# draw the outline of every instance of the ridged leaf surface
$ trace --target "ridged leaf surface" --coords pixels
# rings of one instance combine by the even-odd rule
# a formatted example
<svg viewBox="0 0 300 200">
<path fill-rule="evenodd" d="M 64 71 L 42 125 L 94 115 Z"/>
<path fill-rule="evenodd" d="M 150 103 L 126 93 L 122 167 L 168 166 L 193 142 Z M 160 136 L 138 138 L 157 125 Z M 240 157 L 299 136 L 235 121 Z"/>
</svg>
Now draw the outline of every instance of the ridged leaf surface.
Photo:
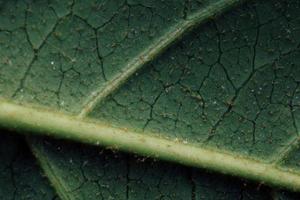
<svg viewBox="0 0 300 200">
<path fill-rule="evenodd" d="M 174 1 L 142 1 L 137 0 L 95 1 L 6 1 L 0 2 L 0 123 L 2 127 L 26 133 L 30 132 L 102 146 L 195 167 L 203 168 L 297 191 L 300 190 L 299 146 L 300 100 L 300 15 L 300 4 L 298 0 L 243 1 L 234 0 Z M 252 187 L 240 186 L 236 179 L 228 188 L 227 179 L 215 182 L 216 176 L 185 167 L 153 161 L 140 162 L 130 156 L 67 143 L 28 137 L 27 142 L 61 199 L 186 199 L 222 199 L 212 189 L 214 184 L 220 185 L 221 193 L 230 193 L 224 199 L 243 198 L 244 190 L 249 191 L 251 198 L 280 198 L 281 192 L 263 191 L 256 197 Z"/>
</svg>

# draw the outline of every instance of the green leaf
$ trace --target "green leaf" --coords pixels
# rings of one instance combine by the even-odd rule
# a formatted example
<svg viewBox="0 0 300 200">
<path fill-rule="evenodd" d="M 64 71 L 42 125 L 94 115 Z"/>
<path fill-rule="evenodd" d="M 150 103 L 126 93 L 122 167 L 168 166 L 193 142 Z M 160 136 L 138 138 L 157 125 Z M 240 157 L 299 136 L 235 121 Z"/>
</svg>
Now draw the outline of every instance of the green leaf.
<svg viewBox="0 0 300 200">
<path fill-rule="evenodd" d="M 58 192 L 64 192 L 60 196 L 64 199 L 203 199 L 207 200 L 224 199 L 282 199 L 289 200 L 298 199 L 298 195 L 296 194 L 273 190 L 257 185 L 226 176 L 222 176 L 198 170 L 167 163 L 155 161 L 149 158 L 135 157 L 89 146 L 63 142 L 34 139 L 34 144 L 37 149 L 33 148 L 37 156 L 41 156 L 42 167 L 46 157 L 54 158 L 55 162 L 51 163 L 50 167 L 56 172 L 52 174 L 65 181 L 59 182 L 53 181 L 53 177 L 49 177 Z M 1 175 L 0 179 L 1 183 L 0 194 L 1 199 L 18 199 L 48 199 L 59 200 L 53 196 L 52 190 L 47 186 L 46 181 L 42 179 L 32 157 L 23 143 L 22 139 L 18 137 L 11 137 L 8 132 L 3 132 L 1 143 L 2 150 L 0 156 Z M 44 166 L 48 175 L 52 173 L 48 168 Z M 6 172 L 11 169 L 14 176 L 10 173 Z M 13 182 L 11 178 L 17 179 Z M 57 158 L 57 154 L 62 155 Z"/>
<path fill-rule="evenodd" d="M 2 136 L 1 134 L 0 147 L 0 200 L 38 200 L 42 199 L 47 200 L 54 200 L 56 196 L 45 177 L 43 177 L 35 161 L 28 148 L 20 137 L 12 136 L 5 131 L 1 130 Z"/>
<path fill-rule="evenodd" d="M 100 199 L 137 200 L 141 199 L 150 200 L 162 199 L 183 200 L 188 199 L 195 200 L 238 199 L 242 198 L 247 199 L 270 199 L 274 192 L 268 188 L 226 176 L 217 175 L 195 169 L 160 161 L 156 161 L 151 158 L 132 156 L 98 148 L 88 146 L 80 144 L 68 143 L 62 141 L 34 140 L 34 145 L 33 150 L 37 158 L 41 161 L 41 165 L 46 171 L 48 178 L 57 180 L 55 187 L 59 189 L 64 188 L 61 192 L 63 193 L 64 199 Z M 276 195 L 280 192 L 276 191 Z"/>
<path fill-rule="evenodd" d="M 299 0 L 283 1 L 249 2 L 219 17 L 214 17 L 241 2 L 236 0 L 221 0 L 217 1 L 164 1 L 142 2 L 130 1 L 76 2 L 69 1 L 30 2 L 1 2 L 0 44 L 4 47 L 0 49 L 0 118 L 1 126 L 22 131 L 29 131 L 117 149 L 238 176 L 294 190 L 300 190 L 300 179 L 298 162 L 299 86 L 300 75 L 299 64 Z M 75 194 L 66 192 L 75 188 L 80 181 L 67 181 L 70 164 L 57 165 L 68 162 L 63 153 L 51 152 L 50 146 L 29 140 L 31 147 L 62 199 L 72 199 Z M 85 163 L 77 152 L 79 163 Z M 86 192 L 96 185 L 80 191 Z M 123 167 L 113 164 L 120 171 Z"/>
</svg>

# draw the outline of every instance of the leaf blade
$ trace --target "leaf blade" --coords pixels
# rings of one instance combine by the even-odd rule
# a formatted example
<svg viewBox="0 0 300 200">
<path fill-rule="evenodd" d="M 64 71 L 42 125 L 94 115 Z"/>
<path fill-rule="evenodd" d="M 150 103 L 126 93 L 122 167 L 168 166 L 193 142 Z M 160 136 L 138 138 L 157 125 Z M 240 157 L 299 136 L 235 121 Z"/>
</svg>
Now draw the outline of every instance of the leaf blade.
<svg viewBox="0 0 300 200">
<path fill-rule="evenodd" d="M 102 93 L 104 95 L 100 95 L 100 98 L 97 98 L 98 94 L 103 91 L 101 88 L 96 90 L 96 95 L 92 94 L 92 96 L 96 96 L 94 99 L 95 101 L 92 100 L 90 106 L 86 111 L 83 111 L 83 114 L 80 115 L 79 118 L 75 119 L 75 117 L 64 113 L 49 112 L 34 106 L 36 108 L 26 107 L 25 105 L 22 109 L 16 105 L 14 105 L 9 103 L 7 104 L 4 100 L 2 107 L 4 112 L 2 120 L 5 122 L 5 126 L 11 126 L 17 128 L 28 128 L 31 130 L 32 127 L 34 130 L 37 130 L 37 132 L 42 133 L 46 130 L 49 131 L 49 133 L 58 135 L 61 138 L 68 138 L 67 129 L 70 129 L 72 133 L 75 133 L 75 135 L 71 134 L 74 140 L 86 141 L 97 144 L 97 139 L 103 139 L 101 140 L 102 143 L 105 143 L 106 145 L 116 144 L 124 148 L 125 150 L 127 150 L 132 148 L 132 143 L 129 143 L 126 142 L 128 138 L 125 137 L 124 139 L 123 134 L 120 133 L 127 133 L 127 136 L 131 136 L 136 139 L 130 142 L 138 141 L 138 139 L 144 140 L 144 136 L 140 137 L 138 134 L 145 134 L 150 133 L 148 131 L 143 132 L 139 127 L 135 130 L 126 131 L 126 128 L 130 127 L 130 125 L 125 123 L 125 126 L 127 127 L 123 129 L 122 126 L 117 128 L 110 125 L 104 124 L 91 123 L 89 121 L 80 121 L 80 118 L 90 112 L 91 108 L 94 108 L 95 104 L 99 103 L 98 101 L 100 99 L 100 103 L 108 94 L 114 97 L 115 94 L 110 94 L 127 80 L 135 72 L 135 70 L 142 67 L 148 62 L 147 60 L 139 63 L 134 61 L 133 63 L 136 63 L 136 65 L 131 72 L 125 73 L 125 76 L 115 76 L 118 81 L 116 81 L 116 85 L 107 90 L 107 92 Z M 62 31 L 64 27 L 69 27 L 74 33 L 78 32 L 80 36 L 82 32 L 85 37 L 83 37 L 83 44 L 87 43 L 93 46 L 93 41 L 95 38 L 92 38 L 93 34 L 96 37 L 96 42 L 97 44 L 95 48 L 97 48 L 97 53 L 100 61 L 100 64 L 98 63 L 102 68 L 102 70 L 105 68 L 103 66 L 102 54 L 105 49 L 103 50 L 103 46 L 99 46 L 99 41 L 104 42 L 103 38 L 99 37 L 102 30 L 98 31 L 98 29 L 95 29 L 95 22 L 97 24 L 99 22 L 94 21 L 83 12 L 81 13 L 80 10 L 77 10 L 79 8 L 78 5 L 74 5 L 74 1 L 73 4 L 70 4 L 73 10 L 74 7 L 75 11 L 75 15 L 73 16 L 72 13 L 67 13 L 61 15 L 57 15 L 58 18 L 61 18 L 61 21 L 58 22 L 58 28 L 54 28 L 55 32 L 49 34 L 51 37 L 48 38 L 47 36 L 45 45 L 46 47 L 44 49 L 41 49 L 41 59 L 42 60 L 39 64 L 45 62 L 43 60 L 47 60 L 45 55 L 45 49 L 55 49 L 56 52 L 59 49 L 57 45 L 58 43 L 53 39 L 53 36 L 60 38 L 60 31 Z M 254 52 L 252 56 L 251 50 L 250 53 L 246 51 L 247 59 L 249 55 L 249 60 L 253 62 L 243 63 L 245 66 L 248 66 L 249 63 L 251 63 L 251 67 L 257 71 L 263 71 L 263 69 L 266 66 L 263 64 L 259 67 L 256 67 L 257 63 L 266 63 L 266 60 L 275 59 L 276 60 L 276 56 L 273 55 L 271 53 L 270 58 L 264 55 L 264 51 L 261 52 L 257 51 L 262 49 L 260 49 L 261 36 L 258 35 L 263 32 L 263 29 L 266 24 L 267 26 L 280 18 L 272 18 L 274 12 L 277 8 L 280 11 L 283 7 L 283 4 L 280 3 L 275 4 L 276 9 L 269 9 L 275 7 L 269 6 L 267 4 L 262 4 L 263 6 L 261 6 L 267 8 L 268 11 L 271 13 L 269 16 L 263 16 L 258 18 L 262 20 L 262 25 L 259 19 L 258 21 L 258 28 L 256 26 L 254 30 L 254 35 L 256 35 L 253 46 L 250 47 Z M 221 153 L 217 151 L 219 150 L 219 147 L 217 142 L 217 146 L 213 147 L 213 151 L 205 151 L 209 149 L 204 146 L 201 146 L 196 149 L 203 153 L 201 155 L 204 155 L 202 159 L 204 160 L 199 160 L 195 163 L 192 162 L 193 165 L 198 165 L 200 163 L 201 166 L 210 165 L 210 169 L 214 164 L 217 164 L 217 167 L 218 170 L 222 169 L 221 164 L 216 160 L 213 159 L 213 162 L 207 161 L 207 157 L 217 154 L 217 158 L 219 156 L 221 159 L 224 156 L 227 158 L 227 163 L 226 166 L 230 166 L 229 172 L 228 169 L 224 170 L 233 174 L 236 173 L 236 169 L 241 168 L 244 174 L 243 176 L 247 176 L 245 170 L 244 165 L 236 168 L 233 164 L 229 162 L 231 158 L 233 162 L 235 162 L 238 165 L 238 162 L 242 160 L 241 157 L 244 158 L 244 154 L 248 155 L 250 151 L 251 156 L 258 156 L 255 153 L 251 154 L 252 150 L 249 151 L 249 147 L 242 148 L 239 149 L 240 151 L 236 151 L 237 153 L 234 152 L 229 153 L 229 157 L 226 157 L 228 155 L 227 151 L 223 149 L 223 147 L 227 147 L 223 145 L 221 149 Z M 54 106 L 55 108 L 58 108 L 66 111 L 69 111 L 69 108 L 66 107 L 71 106 L 73 100 L 67 101 L 67 105 L 64 106 L 64 98 L 69 95 L 64 95 L 60 92 L 64 90 L 67 91 L 67 94 L 69 94 L 73 97 L 74 91 L 72 90 L 69 91 L 68 88 L 66 90 L 66 86 L 69 87 L 71 82 L 67 84 L 64 81 L 68 79 L 68 77 L 72 77 L 71 79 L 76 78 L 76 76 L 80 75 L 79 78 L 80 78 L 81 74 L 87 75 L 79 70 L 76 59 L 72 58 L 72 53 L 70 54 L 71 56 L 68 55 L 69 53 L 65 53 L 69 51 L 68 43 L 67 45 L 62 45 L 62 51 L 59 51 L 66 59 L 72 61 L 72 63 L 75 63 L 70 69 L 68 69 L 69 65 L 68 63 L 63 63 L 61 69 L 64 74 L 62 80 L 60 80 L 58 91 L 54 91 L 55 96 L 57 97 L 57 106 Z M 233 104 L 236 99 L 238 99 L 236 93 L 234 98 L 226 102 L 222 102 L 226 104 L 227 110 L 221 115 L 221 118 L 215 117 L 215 111 L 209 112 L 209 115 L 217 119 L 216 124 L 213 126 L 212 131 L 199 131 L 199 134 L 213 133 L 207 139 L 208 142 L 216 135 L 221 135 L 221 136 L 228 135 L 233 130 L 227 129 L 223 132 L 222 131 L 217 132 L 217 134 L 215 134 L 217 127 L 221 124 L 222 125 L 223 121 L 226 122 L 225 127 L 222 128 L 229 128 L 231 123 L 234 122 L 235 126 L 239 125 L 239 122 L 237 121 L 239 117 L 243 118 L 244 121 L 248 120 L 248 123 L 252 122 L 236 111 L 232 116 L 231 109 L 234 106 Z M 241 85 L 247 85 L 247 80 L 251 80 L 251 74 L 244 83 L 243 78 L 246 78 L 249 73 L 247 72 L 245 74 L 242 73 L 234 73 L 229 67 L 219 61 L 219 65 L 212 70 L 212 66 L 208 73 L 214 73 L 214 75 L 217 79 L 219 75 L 221 80 L 229 79 L 227 81 L 229 82 L 229 87 L 231 87 L 236 90 L 239 88 L 239 84 Z M 27 87 L 24 87 L 27 91 L 24 94 L 28 95 L 27 92 L 31 89 L 35 91 L 35 89 L 40 87 L 40 85 L 36 85 L 35 87 L 33 83 L 36 83 L 36 80 L 34 80 L 36 76 L 36 71 L 39 66 L 35 65 L 33 67 L 34 70 L 30 68 L 25 72 L 24 79 L 21 80 L 25 80 L 21 82 L 21 87 L 17 90 L 18 95 L 13 95 L 14 97 L 20 98 L 19 100 L 23 99 L 20 96 L 23 93 L 23 85 Z M 283 171 L 284 176 L 289 176 L 291 174 L 292 178 L 294 177 L 297 183 L 298 179 L 297 176 L 297 170 L 291 170 L 290 172 L 288 168 L 284 167 L 278 167 L 273 164 L 262 162 L 261 157 L 258 157 L 260 166 L 264 167 L 252 167 L 257 168 L 256 172 L 252 171 L 252 175 L 259 176 L 256 173 L 259 173 L 260 169 L 266 168 L 270 166 L 272 170 L 270 172 L 272 174 L 273 168 L 277 174 L 278 171 L 275 170 L 279 170 L 279 174 L 282 174 Z M 159 140 L 156 140 L 157 138 L 152 136 L 146 136 L 146 140 L 148 143 L 149 141 L 154 141 L 150 143 L 155 143 L 158 142 L 158 144 L 165 144 L 165 141 L 168 144 L 174 145 L 174 149 L 178 151 L 182 150 L 180 148 L 185 145 L 182 145 L 182 143 L 188 143 L 186 146 L 189 145 L 189 150 L 186 152 L 189 153 L 191 149 L 193 149 L 193 145 L 187 141 L 185 141 L 186 138 L 183 138 L 185 140 L 181 141 L 180 138 L 178 142 L 176 139 L 173 143 L 171 139 L 171 143 L 168 143 L 170 140 L 169 138 L 158 138 Z M 282 115 L 282 116 L 289 116 L 289 110 L 292 115 L 294 104 L 290 103 L 290 109 L 283 108 L 286 103 L 287 97 L 279 97 L 283 93 L 279 90 L 279 94 L 277 88 L 274 86 L 274 94 L 277 95 L 276 103 L 278 100 L 279 104 L 281 103 L 282 105 L 278 105 L 280 114 L 277 113 L 278 116 Z M 219 24 L 217 20 L 211 20 L 215 31 L 217 33 L 215 38 L 209 38 L 209 40 L 216 40 L 218 44 L 216 50 L 211 52 L 218 52 L 219 54 L 225 54 L 222 49 L 223 48 L 221 40 L 225 34 L 222 30 L 224 27 L 219 27 Z M 45 88 L 48 90 L 45 94 L 46 97 L 43 97 L 40 99 L 42 92 L 37 92 L 37 94 L 31 93 L 31 94 L 37 95 L 33 97 L 34 101 L 32 102 L 39 102 L 39 104 L 44 104 L 41 99 L 46 99 L 46 104 L 53 100 L 51 94 L 53 88 L 51 88 L 53 86 L 53 81 L 51 80 L 49 85 L 49 79 L 45 78 L 46 79 L 44 82 L 46 84 Z M 105 133 L 110 131 L 119 133 L 116 135 L 120 137 L 118 139 L 110 138 L 115 135 L 106 135 L 101 133 L 100 135 L 95 134 L 97 132 L 95 129 L 93 134 L 92 131 L 88 128 L 88 132 L 94 136 L 90 138 L 85 138 L 87 135 L 83 135 L 79 133 L 78 130 L 73 129 L 80 129 L 82 132 L 86 132 L 83 129 L 91 126 L 97 127 L 98 131 L 103 131 Z M 148 152 L 150 150 L 150 153 L 152 156 L 155 156 L 155 153 L 159 152 L 160 156 L 164 157 L 164 151 L 162 149 L 157 149 L 157 146 L 154 145 L 146 146 L 146 150 L 142 147 L 142 143 L 140 143 L 132 149 L 137 149 L 141 153 L 146 151 Z M 276 126 L 274 130 L 274 127 L 271 127 L 272 123 L 277 124 L 283 123 L 284 125 L 288 125 L 289 123 L 283 123 L 282 118 L 280 119 L 280 116 L 278 121 L 272 121 L 269 123 L 265 116 L 267 116 L 267 112 L 263 112 L 265 119 L 262 120 L 264 125 L 264 122 L 267 122 L 268 129 L 272 131 L 268 131 L 266 128 L 265 134 L 268 134 L 276 129 Z M 187 87 L 185 85 L 181 85 L 185 89 L 185 92 L 188 92 L 191 97 L 201 102 L 202 101 L 202 95 L 198 94 Z M 272 180 L 270 182 L 280 182 L 281 185 L 282 181 L 287 181 L 290 187 L 292 185 L 293 180 L 288 180 L 288 179 L 282 180 L 280 178 L 275 177 L 274 173 L 271 177 Z M 281 127 L 279 126 L 278 130 L 274 135 L 275 136 L 273 141 L 275 141 L 275 147 L 276 145 L 276 140 L 283 140 L 282 137 L 285 134 L 279 133 L 281 131 Z M 245 19 L 242 14 L 237 21 L 238 27 L 240 26 L 245 28 L 244 25 L 245 25 L 248 32 L 247 26 L 249 25 L 243 21 Z M 291 44 L 289 42 L 286 42 L 288 44 L 287 46 L 282 46 L 284 53 L 281 56 L 285 56 L 285 54 L 289 54 L 294 52 L 290 52 L 285 50 L 289 50 L 291 47 L 288 46 Z M 183 116 L 180 116 L 180 111 L 183 109 L 185 105 L 181 105 L 176 112 L 175 116 L 177 116 L 177 121 L 180 121 L 178 119 Z M 254 161 L 253 158 L 245 156 L 247 162 L 244 163 L 246 166 L 250 160 L 250 168 L 251 166 L 256 166 L 252 161 Z M 78 54 L 78 59 L 88 61 L 90 65 L 89 67 L 94 65 L 95 63 L 90 63 L 89 59 L 85 60 L 86 57 Z M 105 22 L 102 28 L 102 24 L 100 28 L 101 29 L 107 25 L 106 23 L 111 23 L 113 21 L 116 15 L 113 14 L 112 17 L 107 22 Z M 164 48 L 169 45 L 170 42 L 175 38 L 176 39 L 178 35 L 175 34 L 175 37 L 172 39 L 167 38 L 167 43 L 162 45 Z M 270 153 L 263 150 L 262 157 L 269 159 Z M 259 11 L 261 9 L 260 6 L 257 7 L 258 10 L 254 9 L 256 11 L 256 15 L 261 15 L 262 13 L 268 13 L 263 10 L 263 12 Z M 189 158 L 187 159 L 182 154 L 180 158 L 185 162 L 189 164 L 191 161 Z M 211 62 L 208 60 L 213 58 L 212 54 L 207 53 L 206 55 L 208 59 L 204 59 L 205 61 Z M 292 128 L 287 130 L 292 130 L 288 135 L 294 134 L 295 138 L 298 131 L 293 131 Z M 76 51 L 81 52 L 84 56 L 86 52 L 82 52 L 81 46 L 76 48 Z M 290 12 L 291 6 L 295 2 L 285 4 Z M 166 89 L 166 94 L 171 89 L 172 84 L 163 89 Z M 236 128 L 239 133 L 243 133 L 243 127 Z M 113 99 L 114 103 L 118 104 L 118 106 L 122 106 L 122 103 L 119 103 L 116 99 Z M 228 122 L 227 115 L 230 114 L 233 120 Z M 38 50 L 36 50 L 35 55 L 36 59 L 40 56 Z M 225 143 L 230 141 L 230 138 L 226 137 L 223 138 Z M 155 58 L 160 52 L 155 50 L 153 54 Z M 253 135 L 254 144 L 252 144 L 255 149 L 255 141 L 258 139 L 255 139 L 255 131 Z M 170 156 L 172 152 L 167 152 L 167 156 L 165 157 L 170 160 Z M 263 177 L 263 181 L 268 179 L 269 174 L 267 174 Z M 102 105 L 97 105 L 96 110 L 101 110 L 101 106 L 106 107 Z M 167 112 L 166 117 L 172 118 L 172 115 L 174 115 Z M 235 54 L 226 54 L 228 57 L 231 58 L 235 56 Z M 30 32 L 25 33 L 27 34 L 28 40 L 31 41 L 30 36 Z M 89 116 L 95 117 L 97 114 L 94 114 L 100 111 L 96 111 Z M 14 112 L 14 108 L 20 108 L 20 112 Z M 187 15 L 183 18 L 192 18 L 192 20 L 197 19 L 197 18 L 190 17 Z M 208 90 L 206 92 L 210 93 L 215 92 L 214 89 Z M 296 25 L 292 23 L 296 23 L 291 19 L 291 24 L 293 28 Z M 109 75 L 111 79 L 109 80 L 115 80 L 112 77 L 114 77 L 113 73 Z M 232 93 L 232 91 L 228 91 L 228 94 L 223 94 L 226 97 Z M 80 95 L 85 95 L 86 91 L 80 91 Z M 191 120 L 192 121 L 193 119 L 200 119 L 201 118 L 195 117 L 190 119 L 187 119 L 187 121 Z M 292 36 L 294 33 L 297 33 L 296 29 L 292 29 Z M 158 131 L 157 132 L 159 136 L 165 136 L 161 134 L 162 132 Z M 272 109 L 269 109 L 269 112 L 274 112 L 274 105 Z M 117 64 L 119 61 L 116 58 L 121 55 L 117 54 L 117 57 L 112 57 L 117 60 Z M 287 86 L 293 86 L 295 84 L 287 81 L 290 85 Z M 137 5 L 137 7 L 148 7 L 144 5 Z M 159 60 L 165 59 L 165 56 L 159 57 Z M 265 41 L 268 41 L 268 36 L 263 38 Z M 218 83 L 219 80 L 215 79 L 212 82 Z M 75 103 L 77 105 L 81 104 L 83 102 L 80 100 L 79 104 L 78 102 Z M 105 77 L 105 73 L 102 71 L 104 79 L 107 81 Z M 16 124 L 9 120 L 17 120 Z M 233 45 L 232 49 L 229 48 L 229 51 L 232 50 L 236 47 Z M 156 114 L 152 110 L 150 115 L 152 119 L 152 113 Z M 57 126 L 53 126 L 51 123 L 55 122 Z M 127 62 L 128 54 L 124 58 Z M 155 103 L 159 100 L 159 97 L 155 99 Z M 15 117 L 14 114 L 20 114 L 20 116 Z M 111 117 L 115 117 L 115 113 L 112 113 Z M 17 118 L 23 116 L 25 120 Z M 250 21 L 250 25 L 252 25 L 252 22 L 255 22 L 255 20 Z M 31 121 L 25 118 L 32 117 Z M 221 55 L 219 56 L 219 60 L 223 59 Z M 168 122 L 167 120 L 161 120 L 161 122 Z M 88 34 L 81 29 L 86 29 Z M 230 43 L 226 43 L 226 40 L 224 40 L 227 46 L 229 44 L 230 47 Z M 29 87 L 26 86 L 28 83 L 32 85 Z M 120 94 L 121 99 L 124 101 L 125 97 L 123 98 Z M 210 15 L 205 15 L 210 17 L 211 13 L 205 13 Z M 147 85 L 150 85 L 155 81 L 150 82 Z M 263 105 L 267 105 L 266 102 L 263 101 Z M 233 143 L 233 147 L 239 144 Z M 209 100 L 208 102 L 213 103 L 213 100 Z M 5 119 L 5 117 L 12 117 L 9 119 Z M 294 8 L 296 8 L 297 11 L 297 5 L 294 5 Z M 127 8 L 124 11 L 125 15 L 128 10 L 126 11 Z M 27 15 L 29 16 L 30 12 L 27 11 Z M 231 75 L 234 78 L 238 77 L 237 79 L 232 79 Z M 25 101 L 28 101 L 28 98 L 26 96 Z M 79 128 L 79 125 L 82 125 L 82 129 Z M 220 1 L 222 5 L 225 1 Z M 106 120 L 100 116 L 101 120 Z M 283 152 L 285 152 L 285 147 L 283 147 Z M 252 33 L 252 30 L 250 28 L 249 32 Z M 238 150 L 238 148 L 237 149 L 232 148 L 229 146 L 231 149 Z M 125 7 L 130 7 L 129 5 L 125 5 Z M 208 34 L 214 34 L 213 32 L 210 32 Z M 181 44 L 187 42 L 184 40 Z M 170 72 L 175 69 L 176 72 L 176 68 L 170 70 Z M 297 123 L 294 121 L 294 127 Z M 251 143 L 249 142 L 245 143 L 247 145 Z M 283 144 L 287 146 L 288 142 Z M 181 64 L 185 65 L 186 63 L 183 62 Z M 297 89 L 295 89 L 294 94 L 296 93 Z M 121 118 L 124 116 L 120 115 L 119 118 Z M 267 139 L 262 136 L 263 140 Z M 154 64 L 150 64 L 152 68 Z M 64 76 L 66 74 L 66 79 L 64 79 Z M 211 78 L 207 75 L 207 79 Z M 31 79 L 33 79 L 32 83 L 30 83 Z M 37 38 L 38 40 L 44 37 Z M 84 49 L 87 46 L 83 45 Z M 271 50 L 274 47 L 271 45 Z M 54 64 L 54 61 L 49 62 Z M 294 73 L 294 75 L 297 75 L 297 72 Z M 154 102 L 151 107 L 154 107 Z M 148 120 L 145 127 L 148 125 Z M 166 64 L 173 64 L 170 62 Z M 215 70 L 215 68 L 218 68 L 219 70 Z M 88 89 L 89 91 L 93 91 L 93 90 Z M 45 116 L 50 118 L 46 119 Z M 264 148 L 267 150 L 269 147 Z M 61 18 L 63 15 L 65 18 Z M 81 25 L 77 27 L 77 24 Z M 76 39 L 76 37 L 73 38 L 73 36 L 71 38 Z M 232 39 L 232 36 L 228 37 Z M 205 43 L 205 40 L 201 42 Z M 86 49 L 88 52 L 90 49 Z M 87 83 L 87 86 L 91 83 Z M 45 87 L 41 84 L 42 86 L 41 88 Z M 142 86 L 146 84 L 140 84 Z M 75 96 L 79 96 L 76 93 Z M 209 94 L 208 96 L 214 96 Z M 52 99 L 48 102 L 48 99 Z M 26 115 L 24 111 L 28 113 Z M 59 124 L 61 127 L 57 127 Z M 175 160 L 181 162 L 175 158 Z M 229 23 L 230 27 L 232 24 Z M 34 60 L 33 63 L 37 62 Z M 247 95 L 244 94 L 245 98 Z M 34 43 L 39 43 L 36 41 Z M 72 83 L 77 83 L 77 81 Z M 82 89 L 81 87 L 78 91 Z M 120 89 L 121 92 L 123 88 Z M 77 97 L 75 97 L 75 102 Z M 255 123 L 254 123 L 254 128 L 255 128 Z M 26 30 L 28 27 L 25 27 Z M 269 26 L 270 30 L 272 29 Z M 205 30 L 205 33 L 208 32 Z M 92 55 L 94 52 L 91 52 Z M 172 79 L 169 80 L 172 82 Z M 100 80 L 101 84 L 103 83 Z M 187 102 L 188 105 L 190 102 Z M 236 155 L 239 155 L 237 158 Z M 133 7 L 136 5 L 132 5 Z M 129 8 L 129 12 L 131 8 Z M 117 9 L 118 11 L 122 11 Z M 225 24 L 225 28 L 227 25 Z M 43 33 L 44 35 L 48 35 Z M 243 59 L 237 60 L 239 61 Z M 50 72 L 50 76 L 52 72 Z M 96 88 L 99 86 L 98 84 Z M 270 98 L 272 102 L 272 98 Z M 263 126 L 258 128 L 262 128 Z M 178 135 L 176 133 L 174 135 Z M 254 150 L 254 152 L 258 149 Z M 136 49 L 141 48 L 139 47 Z M 201 64 L 199 65 L 202 67 Z M 37 73 L 38 75 L 40 72 Z M 143 74 L 139 75 L 142 76 Z M 289 150 L 286 151 L 287 153 Z M 111 13 L 108 13 L 110 15 Z M 257 19 L 254 17 L 254 19 Z M 59 23 L 62 22 L 62 24 Z M 278 40 L 281 41 L 281 39 Z M 266 44 L 266 46 L 269 46 Z M 181 49 L 184 50 L 184 48 Z M 180 61 L 180 59 L 177 60 Z M 120 63 L 116 65 L 119 65 Z M 114 70 L 112 70 L 112 73 Z M 111 83 L 110 81 L 108 83 Z M 109 86 L 110 84 L 107 84 Z M 116 92 L 116 95 L 118 92 Z M 31 95 L 28 96 L 31 97 Z M 34 99 L 36 97 L 37 99 Z M 31 114 L 32 116 L 29 116 Z M 232 129 L 235 129 L 234 127 Z M 269 142 L 272 143 L 272 141 Z M 276 148 L 278 150 L 279 148 Z M 243 154 L 240 156 L 240 154 Z M 287 174 L 284 173 L 287 172 Z"/>
</svg>

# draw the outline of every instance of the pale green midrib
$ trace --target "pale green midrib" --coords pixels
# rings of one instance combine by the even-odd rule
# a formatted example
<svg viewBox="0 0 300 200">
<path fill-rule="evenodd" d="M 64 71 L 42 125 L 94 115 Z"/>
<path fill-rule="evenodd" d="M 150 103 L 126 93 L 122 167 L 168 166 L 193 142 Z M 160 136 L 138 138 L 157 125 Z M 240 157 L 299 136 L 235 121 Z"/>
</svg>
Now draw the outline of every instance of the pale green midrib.
<svg viewBox="0 0 300 200">
<path fill-rule="evenodd" d="M 33 139 L 31 138 L 26 140 L 33 154 L 37 159 L 39 163 L 39 164 L 45 173 L 48 179 L 55 190 L 58 196 L 63 200 L 75 200 L 71 194 L 66 191 L 69 191 L 64 183 L 61 182 L 61 177 L 58 177 L 54 171 L 55 171 L 52 166 L 49 162 L 46 155 L 42 152 L 40 148 L 37 148 L 36 144 L 33 144 L 31 140 Z"/>
<path fill-rule="evenodd" d="M 248 158 L 230 154 L 225 152 L 219 152 L 209 149 L 189 145 L 151 136 L 135 132 L 131 132 L 121 129 L 111 127 L 106 125 L 79 119 L 75 116 L 23 106 L 0 100 L 0 123 L 3 127 L 23 131 L 30 131 L 39 135 L 45 135 L 45 133 L 56 138 L 69 139 L 90 144 L 104 146 L 138 154 L 145 156 L 149 156 L 190 166 L 204 168 L 220 172 L 225 174 L 229 174 L 242 177 L 285 188 L 295 191 L 300 191 L 300 175 L 291 171 L 279 168 L 276 166 Z M 42 163 L 42 167 L 47 171 L 47 166 L 51 167 L 51 165 Z M 38 158 L 43 162 L 46 157 L 42 156 Z M 57 183 L 57 190 L 61 189 L 59 187 L 60 183 Z M 53 181 L 60 181 L 55 179 Z"/>
<path fill-rule="evenodd" d="M 169 31 L 168 31 L 150 45 L 142 52 L 134 58 L 122 68 L 122 72 L 119 73 L 109 81 L 107 82 L 102 87 L 91 93 L 94 94 L 90 96 L 78 116 L 78 118 L 83 118 L 89 113 L 93 110 L 93 108 L 116 90 L 122 85 L 134 74 L 142 68 L 148 63 L 153 60 L 159 55 L 165 51 L 171 44 L 180 39 L 183 35 L 192 30 L 200 24 L 218 15 L 231 8 L 235 5 L 246 0 L 221 0 L 217 2 L 203 8 L 193 14 L 186 19 L 181 21 L 175 25 L 171 27 Z"/>
</svg>

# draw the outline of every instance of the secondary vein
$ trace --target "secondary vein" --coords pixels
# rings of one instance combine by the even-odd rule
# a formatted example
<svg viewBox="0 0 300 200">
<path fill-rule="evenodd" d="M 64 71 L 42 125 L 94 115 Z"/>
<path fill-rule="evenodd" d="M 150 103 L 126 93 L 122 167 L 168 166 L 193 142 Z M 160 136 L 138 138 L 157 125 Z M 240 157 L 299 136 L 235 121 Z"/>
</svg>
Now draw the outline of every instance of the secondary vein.
<svg viewBox="0 0 300 200">
<path fill-rule="evenodd" d="M 288 142 L 287 143 L 285 147 L 277 154 L 275 154 L 274 158 L 271 163 L 274 165 L 278 165 L 279 164 L 290 155 L 292 151 L 299 147 L 299 141 L 300 139 L 298 135 L 294 135 L 296 136 L 294 137 Z"/>
<path fill-rule="evenodd" d="M 61 177 L 57 176 L 55 172 L 55 168 L 54 170 L 51 163 L 48 159 L 48 158 L 43 151 L 41 147 L 37 147 L 39 146 L 37 144 L 32 142 L 32 138 L 29 139 L 31 140 L 27 142 L 33 154 L 37 159 L 39 163 L 42 168 L 48 179 L 51 183 L 59 196 L 62 200 L 74 200 L 73 196 L 68 193 L 68 190 L 66 184 L 63 184 L 65 183 L 61 181 Z"/>
<path fill-rule="evenodd" d="M 134 74 L 148 63 L 153 60 L 159 55 L 165 51 L 171 44 L 180 39 L 183 35 L 192 30 L 200 24 L 222 13 L 237 4 L 243 2 L 243 0 L 220 0 L 198 11 L 186 19 L 184 19 L 174 26 L 171 27 L 169 31 L 164 34 L 149 46 L 142 52 L 134 58 L 123 68 L 122 72 L 118 73 L 115 77 L 108 81 L 102 86 L 91 94 L 94 94 L 90 96 L 78 116 L 78 118 L 83 118 L 91 112 L 96 105 L 102 102 L 105 98 L 111 94 L 127 81 Z"/>
</svg>

